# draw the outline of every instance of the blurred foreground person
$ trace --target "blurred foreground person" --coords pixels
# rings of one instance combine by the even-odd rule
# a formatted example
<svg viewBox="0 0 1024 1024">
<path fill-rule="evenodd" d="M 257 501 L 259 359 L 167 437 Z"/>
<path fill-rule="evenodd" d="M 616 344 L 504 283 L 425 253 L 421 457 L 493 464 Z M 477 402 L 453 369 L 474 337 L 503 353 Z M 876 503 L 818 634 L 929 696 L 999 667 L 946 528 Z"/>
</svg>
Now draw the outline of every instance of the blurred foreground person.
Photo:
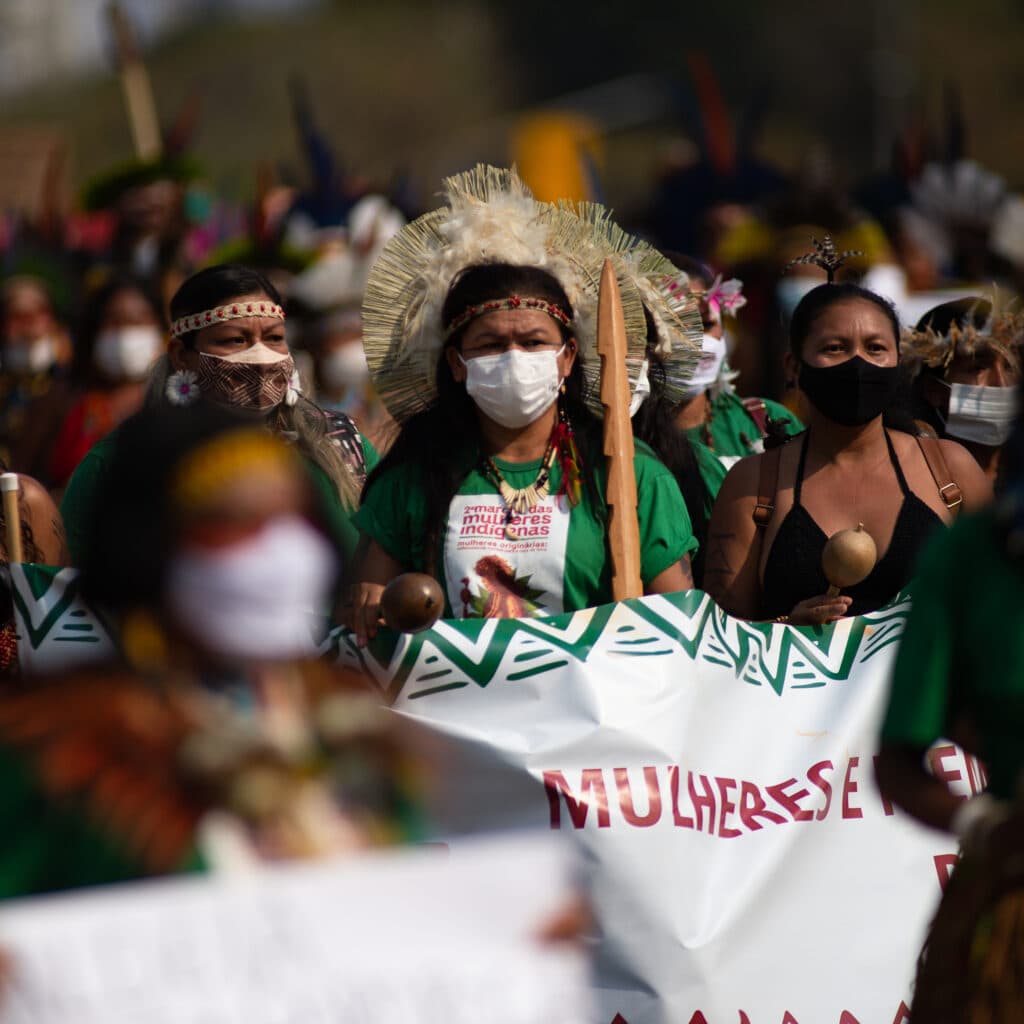
<svg viewBox="0 0 1024 1024">
<path fill-rule="evenodd" d="M 808 429 L 792 443 L 735 464 L 720 490 L 711 521 L 705 573 L 705 588 L 724 609 L 739 617 L 815 625 L 877 609 L 896 597 L 911 579 L 918 551 L 935 528 L 951 522 L 958 511 L 979 509 L 990 497 L 989 483 L 969 453 L 954 442 L 915 437 L 886 427 L 884 419 L 900 384 L 898 357 L 899 322 L 893 309 L 883 298 L 857 285 L 828 283 L 811 290 L 796 307 L 791 322 L 787 367 L 808 400 Z M 864 581 L 833 597 L 822 567 L 822 551 L 830 535 L 861 524 L 867 529 L 880 557 Z"/>
<path fill-rule="evenodd" d="M 1006 491 L 994 507 L 960 521 L 948 532 L 936 537 L 924 552 L 912 592 L 912 606 L 895 665 L 877 765 L 878 784 L 884 796 L 927 825 L 952 832 L 961 841 L 961 859 L 948 882 L 919 965 L 911 1016 L 915 1024 L 978 1022 L 1006 1024 L 1024 1019 L 1024 812 L 1021 808 L 1024 761 L 1024 516 L 1024 424 L 1019 420 L 1005 453 Z M 923 767 L 926 750 L 941 738 L 954 739 L 984 762 L 989 779 L 988 792 L 964 800 Z"/>
<path fill-rule="evenodd" d="M 193 869 L 230 869 L 266 859 L 328 855 L 403 838 L 414 825 L 402 755 L 367 682 L 315 658 L 314 624 L 329 608 L 341 561 L 300 460 L 282 441 L 220 409 L 206 407 L 193 410 L 148 410 L 127 421 L 118 434 L 81 575 L 82 596 L 111 619 L 123 653 L 119 662 L 34 681 L 31 688 L 0 698 L 0 895 L 6 897 Z"/>
<path fill-rule="evenodd" d="M 367 458 L 376 459 L 372 446 L 365 445 L 352 420 L 343 413 L 327 413 L 301 395 L 284 328 L 285 314 L 278 292 L 260 273 L 239 265 L 228 264 L 211 267 L 187 279 L 171 301 L 171 340 L 167 355 L 158 360 L 151 375 L 147 404 L 157 407 L 193 408 L 201 399 L 233 409 L 293 444 L 305 459 L 309 471 L 329 510 L 331 531 L 347 554 L 355 547 L 356 533 L 348 518 L 356 505 L 367 467 Z M 85 555 L 86 536 L 99 492 L 103 489 L 113 436 L 91 448 L 73 476 L 61 503 L 72 553 L 77 564 Z"/>
<path fill-rule="evenodd" d="M 901 343 L 902 358 L 914 372 L 915 413 L 929 432 L 958 441 L 974 456 L 992 482 L 997 478 L 1001 450 L 1011 432 L 1017 410 L 1017 387 L 1021 372 L 1021 354 L 1024 343 L 1024 313 L 994 314 L 992 304 L 984 298 L 974 297 L 941 304 L 924 315 L 914 330 L 905 331 Z"/>
</svg>

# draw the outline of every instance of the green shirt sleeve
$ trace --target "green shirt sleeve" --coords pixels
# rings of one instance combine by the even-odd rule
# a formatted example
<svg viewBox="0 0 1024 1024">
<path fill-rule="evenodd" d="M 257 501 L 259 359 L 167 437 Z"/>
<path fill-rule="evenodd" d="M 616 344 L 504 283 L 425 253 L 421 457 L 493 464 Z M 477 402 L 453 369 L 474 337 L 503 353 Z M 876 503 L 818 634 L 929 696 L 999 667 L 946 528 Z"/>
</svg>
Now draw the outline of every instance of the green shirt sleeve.
<svg viewBox="0 0 1024 1024">
<path fill-rule="evenodd" d="M 698 545 L 684 500 L 673 475 L 646 447 L 638 444 L 634 461 L 637 483 L 638 513 L 641 553 L 641 574 L 644 584 L 648 583 L 660 573 L 696 550 Z"/>
<path fill-rule="evenodd" d="M 882 728 L 882 739 L 885 743 L 923 748 L 942 736 L 946 727 L 952 689 L 956 602 L 953 590 L 957 577 L 955 552 L 960 532 L 955 528 L 951 531 L 942 531 L 926 546 L 918 566 L 918 573 L 911 587 L 911 610 L 899 648 L 892 676 L 889 702 Z"/>
<path fill-rule="evenodd" d="M 73 472 L 61 501 L 60 510 L 65 527 L 72 564 L 76 566 L 80 565 L 84 556 L 91 523 L 112 452 L 114 434 L 110 434 L 92 447 Z"/>
<path fill-rule="evenodd" d="M 419 475 L 410 466 L 399 466 L 385 472 L 374 481 L 353 519 L 354 524 L 362 534 L 377 542 L 386 553 L 400 563 L 405 571 L 422 571 L 425 564 L 425 508 Z"/>
</svg>

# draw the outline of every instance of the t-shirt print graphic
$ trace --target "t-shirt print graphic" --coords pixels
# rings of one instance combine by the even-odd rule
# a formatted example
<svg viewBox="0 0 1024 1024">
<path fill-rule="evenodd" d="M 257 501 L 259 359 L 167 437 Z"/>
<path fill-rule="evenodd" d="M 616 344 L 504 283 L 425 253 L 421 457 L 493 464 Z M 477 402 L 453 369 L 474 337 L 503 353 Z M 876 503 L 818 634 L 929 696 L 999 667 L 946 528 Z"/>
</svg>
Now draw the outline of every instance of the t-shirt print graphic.
<svg viewBox="0 0 1024 1024">
<path fill-rule="evenodd" d="M 450 506 L 445 541 L 445 576 L 450 606 L 455 617 L 539 617 L 560 613 L 563 609 L 563 589 L 570 514 L 568 502 L 564 497 L 549 496 L 528 512 L 513 517 L 506 532 L 506 507 L 497 494 L 476 495 L 456 495 Z"/>
</svg>

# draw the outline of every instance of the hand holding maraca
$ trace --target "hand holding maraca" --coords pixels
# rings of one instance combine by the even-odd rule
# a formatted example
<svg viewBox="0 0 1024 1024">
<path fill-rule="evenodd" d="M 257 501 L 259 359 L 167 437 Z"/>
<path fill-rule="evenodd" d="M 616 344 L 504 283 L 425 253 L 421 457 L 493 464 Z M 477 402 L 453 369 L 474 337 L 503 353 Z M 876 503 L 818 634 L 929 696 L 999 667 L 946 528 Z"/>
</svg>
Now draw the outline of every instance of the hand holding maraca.
<svg viewBox="0 0 1024 1024">
<path fill-rule="evenodd" d="M 826 594 L 812 597 L 799 602 L 785 620 L 796 625 L 820 625 L 837 620 L 847 614 L 852 603 L 852 598 L 841 594 L 841 590 L 858 584 L 870 574 L 877 561 L 877 547 L 869 534 L 860 522 L 856 528 L 837 531 L 826 543 L 822 553 L 822 568 L 830 585 Z"/>
</svg>

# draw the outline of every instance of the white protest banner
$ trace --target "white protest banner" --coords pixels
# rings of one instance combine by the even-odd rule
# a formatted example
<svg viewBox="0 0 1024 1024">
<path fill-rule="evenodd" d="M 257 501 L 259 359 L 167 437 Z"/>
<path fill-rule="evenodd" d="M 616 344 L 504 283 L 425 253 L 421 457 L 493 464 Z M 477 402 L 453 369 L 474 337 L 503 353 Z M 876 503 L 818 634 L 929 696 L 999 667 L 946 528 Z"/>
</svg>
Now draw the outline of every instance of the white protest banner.
<svg viewBox="0 0 1024 1024">
<path fill-rule="evenodd" d="M 871 773 L 888 674 L 908 608 L 904 603 L 820 629 L 745 622 L 727 617 L 704 594 L 693 592 L 632 601 L 549 618 L 447 621 L 413 637 L 382 633 L 366 652 L 339 631 L 329 637 L 324 654 L 369 669 L 401 712 L 445 736 L 448 753 L 440 769 L 441 824 L 452 832 L 514 827 L 544 828 L 570 837 L 584 852 L 598 927 L 595 1022 L 605 1024 L 904 1024 L 917 950 L 955 856 L 952 839 L 920 828 L 881 801 Z M 932 771 L 965 796 L 983 788 L 982 771 L 950 744 L 931 751 Z"/>
<path fill-rule="evenodd" d="M 920 828 L 882 801 L 873 782 L 872 763 L 886 696 L 886 678 L 907 611 L 906 603 L 820 629 L 741 622 L 725 615 L 703 594 L 695 592 L 637 600 L 547 619 L 443 621 L 431 631 L 405 638 L 385 637 L 366 654 L 335 634 L 333 654 L 343 661 L 364 660 L 402 712 L 442 733 L 456 747 L 445 772 L 444 824 L 454 830 L 513 825 L 543 827 L 574 838 L 592 871 L 590 882 L 598 926 L 596 986 L 599 1024 L 894 1024 L 907 1020 L 910 984 L 922 935 L 955 857 L 952 839 Z M 983 780 L 978 767 L 950 745 L 932 752 L 933 769 L 965 794 L 980 790 Z"/>
<path fill-rule="evenodd" d="M 584 954 L 564 945 L 543 945 L 536 935 L 573 900 L 567 845 L 543 836 L 462 842 L 449 850 L 379 854 L 339 862 L 281 867 L 238 878 L 203 878 L 127 884 L 112 888 L 5 903 L 0 914 L 0 946 L 12 961 L 12 976 L 0 1000 L 0 1024 L 344 1024 L 584 1024 L 591 1019 Z"/>
</svg>

